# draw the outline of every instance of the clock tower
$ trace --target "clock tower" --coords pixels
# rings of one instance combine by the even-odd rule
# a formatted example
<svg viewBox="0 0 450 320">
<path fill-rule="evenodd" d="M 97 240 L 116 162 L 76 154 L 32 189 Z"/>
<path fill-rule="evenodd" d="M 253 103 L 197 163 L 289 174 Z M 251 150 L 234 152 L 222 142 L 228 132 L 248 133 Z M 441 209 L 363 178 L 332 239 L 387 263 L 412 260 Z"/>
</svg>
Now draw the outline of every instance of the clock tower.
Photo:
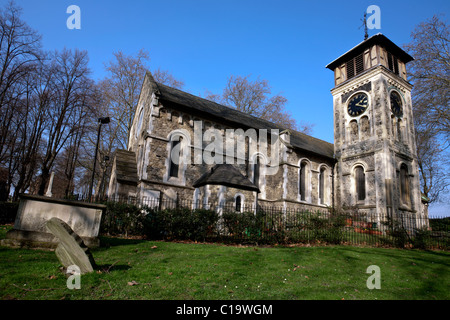
<svg viewBox="0 0 450 320">
<path fill-rule="evenodd" d="M 427 215 L 421 197 L 412 108 L 411 92 L 412 86 L 407 80 L 406 64 L 414 59 L 382 34 L 376 34 L 362 42 L 326 66 L 330 70 L 334 71 L 335 86 L 331 91 L 333 98 L 334 126 L 334 147 L 337 163 L 335 173 L 335 197 L 337 206 L 345 208 L 357 208 L 360 213 L 366 213 L 369 221 L 378 222 L 385 221 L 387 216 L 394 217 L 404 216 L 419 217 Z"/>
</svg>

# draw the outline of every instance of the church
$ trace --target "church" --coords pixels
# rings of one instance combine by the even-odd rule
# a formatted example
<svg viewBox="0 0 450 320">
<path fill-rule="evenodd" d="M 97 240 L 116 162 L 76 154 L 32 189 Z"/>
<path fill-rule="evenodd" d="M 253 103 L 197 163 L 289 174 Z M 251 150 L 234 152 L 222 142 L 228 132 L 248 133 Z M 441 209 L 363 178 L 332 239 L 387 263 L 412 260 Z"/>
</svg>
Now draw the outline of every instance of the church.
<svg viewBox="0 0 450 320">
<path fill-rule="evenodd" d="M 406 64 L 414 59 L 382 34 L 376 34 L 360 43 L 327 65 L 334 74 L 335 87 L 331 90 L 334 116 L 334 145 L 302 133 L 290 130 L 231 108 L 156 82 L 149 72 L 145 76 L 131 129 L 128 150 L 116 150 L 107 197 L 111 199 L 136 197 L 141 203 L 157 205 L 164 200 L 187 201 L 195 208 L 220 209 L 227 205 L 240 212 L 251 211 L 266 206 L 323 212 L 331 208 L 343 209 L 354 208 L 378 221 L 393 215 L 406 215 L 427 218 L 427 206 L 421 197 L 411 97 L 412 86 L 407 80 Z"/>
</svg>

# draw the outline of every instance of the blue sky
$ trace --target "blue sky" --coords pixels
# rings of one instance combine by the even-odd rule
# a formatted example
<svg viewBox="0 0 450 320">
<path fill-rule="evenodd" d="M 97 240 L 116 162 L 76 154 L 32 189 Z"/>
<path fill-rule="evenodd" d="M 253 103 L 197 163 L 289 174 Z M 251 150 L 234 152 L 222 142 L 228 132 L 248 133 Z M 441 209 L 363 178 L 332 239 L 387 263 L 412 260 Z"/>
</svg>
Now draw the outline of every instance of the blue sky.
<svg viewBox="0 0 450 320">
<path fill-rule="evenodd" d="M 205 96 L 207 90 L 214 93 L 220 93 L 230 75 L 252 75 L 252 80 L 258 77 L 269 81 L 273 94 L 281 94 L 288 99 L 287 107 L 296 120 L 314 124 L 313 136 L 333 143 L 333 121 L 331 89 L 334 85 L 332 72 L 324 67 L 330 62 L 363 40 L 364 32 L 361 19 L 368 6 L 377 5 L 381 10 L 381 30 L 369 30 L 369 35 L 381 32 L 399 46 L 410 42 L 410 34 L 418 24 L 430 18 L 435 14 L 444 14 L 448 22 L 450 11 L 450 0 L 408 1 L 353 0 L 349 1 L 257 0 L 161 0 L 157 1 L 43 0 L 18 0 L 18 4 L 23 8 L 22 18 L 33 28 L 43 35 L 44 49 L 80 48 L 88 51 L 94 80 L 105 76 L 104 63 L 111 60 L 113 52 L 120 50 L 128 54 L 135 54 L 142 48 L 150 52 L 150 69 L 160 68 L 171 72 L 174 77 L 185 82 L 185 90 L 193 94 Z M 65 11 L 69 5 L 78 5 L 81 10 L 81 30 L 69 30 L 65 24 L 70 15 Z M 1 7 L 8 1 L 0 0 Z"/>
</svg>

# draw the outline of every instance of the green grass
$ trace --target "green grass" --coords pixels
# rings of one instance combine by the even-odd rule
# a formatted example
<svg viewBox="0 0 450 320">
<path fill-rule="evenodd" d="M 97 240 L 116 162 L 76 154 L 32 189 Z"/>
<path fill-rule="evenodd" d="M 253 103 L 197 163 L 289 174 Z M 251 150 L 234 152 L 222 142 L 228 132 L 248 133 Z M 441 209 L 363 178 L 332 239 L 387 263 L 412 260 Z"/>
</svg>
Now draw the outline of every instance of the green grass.
<svg viewBox="0 0 450 320">
<path fill-rule="evenodd" d="M 69 290 L 66 286 L 66 276 L 61 272 L 59 263 L 54 252 L 0 247 L 0 299 L 7 299 L 169 299 L 211 299 L 215 300 L 234 299 L 264 300 L 269 299 L 318 299 L 345 300 L 364 299 L 372 300 L 397 299 L 450 299 L 448 287 L 450 282 L 449 264 L 450 252 L 353 247 L 349 246 L 298 247 L 261 247 L 227 246 L 216 244 L 179 243 L 114 239 L 102 239 L 107 246 L 91 251 L 101 271 L 81 276 L 81 290 Z M 367 275 L 366 270 L 369 265 L 379 265 L 381 272 L 381 289 L 369 290 L 366 286 Z M 0 239 L 6 229 L 1 226 Z"/>
</svg>

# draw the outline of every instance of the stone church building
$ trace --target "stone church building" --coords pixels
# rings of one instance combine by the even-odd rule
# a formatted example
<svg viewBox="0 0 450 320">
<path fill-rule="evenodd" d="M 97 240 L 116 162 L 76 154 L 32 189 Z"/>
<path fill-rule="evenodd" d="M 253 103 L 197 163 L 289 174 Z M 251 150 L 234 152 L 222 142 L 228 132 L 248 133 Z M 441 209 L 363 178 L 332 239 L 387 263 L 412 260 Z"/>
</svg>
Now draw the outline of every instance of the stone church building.
<svg viewBox="0 0 450 320">
<path fill-rule="evenodd" d="M 156 82 L 150 73 L 146 74 L 131 130 L 128 150 L 117 150 L 113 165 L 108 194 L 109 198 L 134 197 L 145 203 L 157 205 L 161 200 L 190 201 L 193 208 L 200 207 L 219 208 L 224 205 L 231 206 L 237 211 L 251 211 L 257 206 L 269 206 L 326 211 L 328 207 L 343 208 L 357 208 L 361 212 L 382 218 L 394 214 L 406 214 L 416 216 L 427 216 L 426 206 L 421 197 L 414 131 L 411 94 L 412 85 L 407 81 L 406 64 L 414 59 L 382 34 L 377 34 L 365 40 L 326 66 L 334 73 L 335 86 L 332 91 L 334 122 L 334 145 L 299 132 L 293 131 L 233 109 Z M 215 148 L 226 144 L 227 148 Z"/>
</svg>

